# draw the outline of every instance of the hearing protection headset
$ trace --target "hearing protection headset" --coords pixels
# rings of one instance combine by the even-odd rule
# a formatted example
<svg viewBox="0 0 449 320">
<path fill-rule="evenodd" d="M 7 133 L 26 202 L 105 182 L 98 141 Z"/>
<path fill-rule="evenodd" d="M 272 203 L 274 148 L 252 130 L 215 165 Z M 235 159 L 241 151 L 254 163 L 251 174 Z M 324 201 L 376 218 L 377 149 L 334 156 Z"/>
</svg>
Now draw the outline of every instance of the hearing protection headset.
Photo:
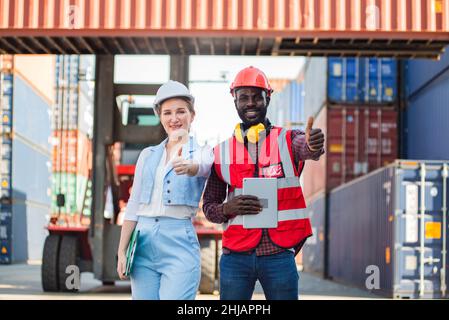
<svg viewBox="0 0 449 320">
<path fill-rule="evenodd" d="M 241 123 L 238 123 L 235 128 L 234 133 L 234 135 L 239 143 L 244 143 L 245 137 L 247 138 L 248 142 L 253 143 L 253 144 L 258 142 L 259 140 L 259 133 L 267 129 L 263 123 L 261 123 L 252 126 L 247 130 L 246 134 L 246 136 Z M 271 128 L 267 128 L 268 131 Z"/>
</svg>

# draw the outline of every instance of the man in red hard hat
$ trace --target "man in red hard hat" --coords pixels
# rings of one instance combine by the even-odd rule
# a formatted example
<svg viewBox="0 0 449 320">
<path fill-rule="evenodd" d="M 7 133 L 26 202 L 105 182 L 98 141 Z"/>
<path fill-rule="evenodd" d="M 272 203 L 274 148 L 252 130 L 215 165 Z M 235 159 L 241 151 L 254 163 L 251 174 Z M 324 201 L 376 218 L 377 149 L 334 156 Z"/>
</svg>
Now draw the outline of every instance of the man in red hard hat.
<svg viewBox="0 0 449 320">
<path fill-rule="evenodd" d="M 251 300 L 257 279 L 261 284 L 267 299 L 298 299 L 298 276 L 294 256 L 298 253 L 308 237 L 312 235 L 310 223 L 304 210 L 306 206 L 299 179 L 304 165 L 304 161 L 310 159 L 317 160 L 324 152 L 324 135 L 320 129 L 312 129 L 313 118 L 309 119 L 305 132 L 273 126 L 266 116 L 272 90 L 265 74 L 257 68 L 249 67 L 239 72 L 231 86 L 231 93 L 234 98 L 235 108 L 242 122 L 236 125 L 234 135 L 214 148 L 215 160 L 203 197 L 203 211 L 210 222 L 223 224 L 223 254 L 220 260 L 220 298 L 224 300 Z M 278 220 L 277 228 L 244 228 L 242 216 L 247 215 L 256 215 L 263 209 L 258 197 L 242 194 L 243 178 L 277 178 Z"/>
</svg>

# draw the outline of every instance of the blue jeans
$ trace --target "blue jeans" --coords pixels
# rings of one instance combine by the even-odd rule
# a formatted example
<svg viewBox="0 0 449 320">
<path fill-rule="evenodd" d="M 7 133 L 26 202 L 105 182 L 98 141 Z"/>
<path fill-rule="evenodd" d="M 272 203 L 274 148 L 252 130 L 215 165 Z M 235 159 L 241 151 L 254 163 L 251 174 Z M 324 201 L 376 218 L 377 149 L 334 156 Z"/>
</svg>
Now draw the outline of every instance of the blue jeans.
<svg viewBox="0 0 449 320">
<path fill-rule="evenodd" d="M 140 216 L 136 227 L 140 232 L 134 260 L 133 268 L 130 276 L 131 280 L 132 298 L 136 300 L 191 300 L 195 299 L 199 285 L 201 275 L 200 256 L 200 247 L 195 230 L 190 219 L 177 219 L 166 217 L 153 218 Z"/>
<path fill-rule="evenodd" d="M 299 276 L 297 270 L 293 252 L 289 251 L 285 251 L 277 254 L 265 256 L 258 256 L 254 253 L 250 255 L 237 253 L 223 254 L 220 261 L 220 300 L 251 300 L 257 279 L 261 283 L 265 296 L 267 300 L 298 300 L 298 282 Z"/>
</svg>

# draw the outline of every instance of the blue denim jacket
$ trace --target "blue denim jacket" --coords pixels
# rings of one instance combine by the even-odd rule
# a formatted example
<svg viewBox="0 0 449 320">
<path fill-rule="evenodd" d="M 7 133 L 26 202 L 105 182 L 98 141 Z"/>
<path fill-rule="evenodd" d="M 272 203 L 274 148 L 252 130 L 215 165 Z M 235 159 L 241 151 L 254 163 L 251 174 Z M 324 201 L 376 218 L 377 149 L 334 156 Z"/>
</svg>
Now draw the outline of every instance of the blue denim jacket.
<svg viewBox="0 0 449 320">
<path fill-rule="evenodd" d="M 177 175 L 171 166 L 165 173 L 163 184 L 163 201 L 164 205 L 185 205 L 194 207 L 198 207 L 207 177 L 191 177 L 187 175 Z M 167 139 L 160 144 L 149 148 L 149 154 L 146 158 L 143 167 L 142 190 L 140 196 L 140 203 L 149 204 L 152 194 L 156 170 L 163 154 Z M 189 142 L 182 149 L 182 158 L 187 159 L 192 159 L 195 151 L 200 147 L 193 137 L 189 137 Z"/>
</svg>

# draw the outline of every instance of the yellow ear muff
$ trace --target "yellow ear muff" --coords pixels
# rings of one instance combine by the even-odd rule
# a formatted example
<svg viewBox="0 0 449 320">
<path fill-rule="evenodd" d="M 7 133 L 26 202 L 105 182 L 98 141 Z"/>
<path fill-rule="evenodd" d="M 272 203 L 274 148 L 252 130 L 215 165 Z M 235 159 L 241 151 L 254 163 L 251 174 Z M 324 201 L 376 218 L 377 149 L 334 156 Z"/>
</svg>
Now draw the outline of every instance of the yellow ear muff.
<svg viewBox="0 0 449 320">
<path fill-rule="evenodd" d="M 239 143 L 244 143 L 244 140 L 243 131 L 239 122 L 235 127 L 234 135 Z"/>
<path fill-rule="evenodd" d="M 265 130 L 265 128 L 264 124 L 260 123 L 259 124 L 251 126 L 248 130 L 246 134 L 247 140 L 251 143 L 257 143 L 259 139 L 259 136 L 260 132 Z M 238 142 L 243 143 L 244 143 L 244 134 L 240 123 L 236 125 L 234 134 Z"/>
</svg>

